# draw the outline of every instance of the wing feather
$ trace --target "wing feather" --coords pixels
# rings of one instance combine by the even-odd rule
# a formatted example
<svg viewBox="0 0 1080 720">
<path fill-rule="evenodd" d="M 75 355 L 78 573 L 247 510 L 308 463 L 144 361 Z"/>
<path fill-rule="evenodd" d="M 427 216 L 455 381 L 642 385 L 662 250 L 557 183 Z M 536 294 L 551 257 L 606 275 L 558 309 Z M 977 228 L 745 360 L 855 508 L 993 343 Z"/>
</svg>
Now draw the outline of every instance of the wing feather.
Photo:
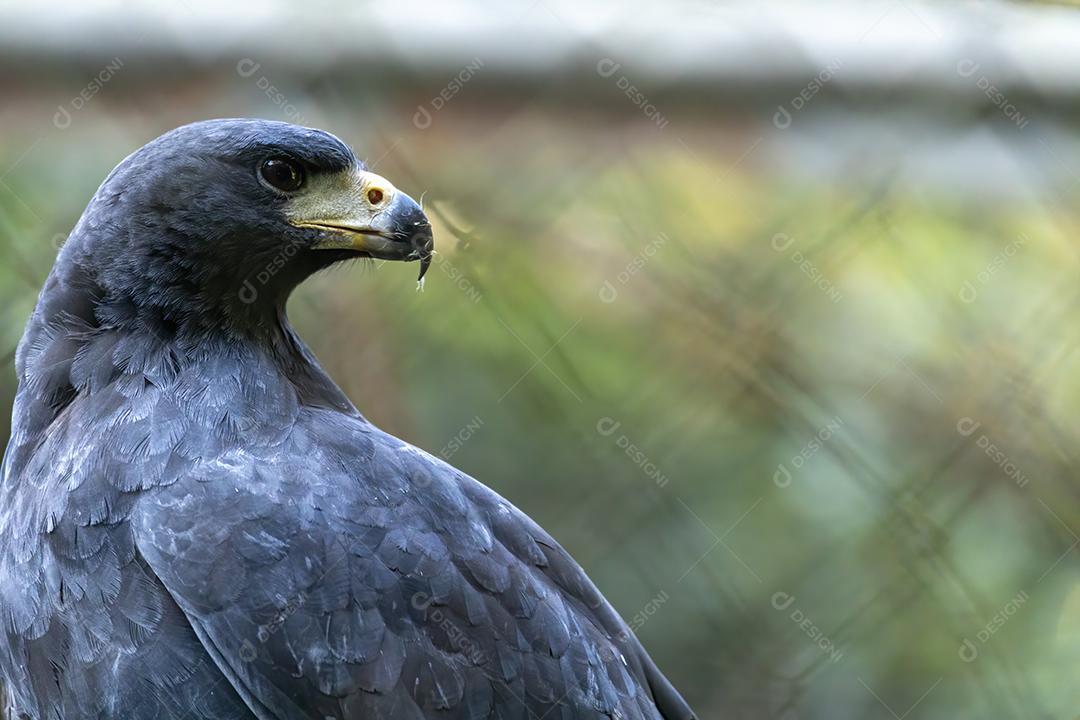
<svg viewBox="0 0 1080 720">
<path fill-rule="evenodd" d="M 355 419 L 343 428 L 340 416 L 325 419 L 314 414 L 272 455 L 226 455 L 207 478 L 190 478 L 160 491 L 140 504 L 136 525 L 138 547 L 208 644 L 241 695 L 271 718 L 298 718 L 297 708 L 331 717 L 462 718 L 512 718 L 552 711 L 551 717 L 685 720 L 694 717 L 647 658 L 627 628 L 568 554 L 534 523 L 499 496 L 449 466 Z M 333 432 L 336 440 L 326 447 L 310 440 Z"/>
</svg>

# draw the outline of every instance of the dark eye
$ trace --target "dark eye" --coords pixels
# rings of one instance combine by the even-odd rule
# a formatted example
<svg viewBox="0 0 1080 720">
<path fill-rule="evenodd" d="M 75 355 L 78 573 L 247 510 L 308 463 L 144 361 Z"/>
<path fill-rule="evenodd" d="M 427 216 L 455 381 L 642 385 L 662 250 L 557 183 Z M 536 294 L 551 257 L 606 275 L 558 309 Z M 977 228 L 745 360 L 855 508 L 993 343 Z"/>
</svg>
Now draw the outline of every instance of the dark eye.
<svg viewBox="0 0 1080 720">
<path fill-rule="evenodd" d="M 259 169 L 259 172 L 264 181 L 276 189 L 288 192 L 294 191 L 300 188 L 304 180 L 302 168 L 295 161 L 279 158 L 264 160 Z"/>
</svg>

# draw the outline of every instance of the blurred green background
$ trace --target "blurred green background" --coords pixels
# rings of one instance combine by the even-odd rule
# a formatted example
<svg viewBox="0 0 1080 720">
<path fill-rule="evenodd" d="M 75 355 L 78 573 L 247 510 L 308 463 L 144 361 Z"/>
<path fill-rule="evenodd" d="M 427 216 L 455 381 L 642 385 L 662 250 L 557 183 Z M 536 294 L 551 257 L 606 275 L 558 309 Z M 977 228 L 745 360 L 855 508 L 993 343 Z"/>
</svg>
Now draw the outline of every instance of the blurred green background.
<svg viewBox="0 0 1080 720">
<path fill-rule="evenodd" d="M 372 421 L 455 464 L 505 495 L 555 535 L 582 563 L 703 718 L 1076 718 L 1080 713 L 1080 454 L 1077 449 L 1080 175 L 1080 17 L 1063 8 L 989 3 L 583 5 L 563 2 L 221 4 L 188 1 L 154 4 L 74 3 L 0 6 L 0 354 L 0 398 L 7 407 L 14 393 L 13 352 L 56 251 L 103 177 L 128 153 L 173 126 L 215 116 L 255 116 L 321 126 L 346 140 L 381 173 L 423 201 L 434 221 L 439 254 L 422 293 L 415 291 L 415 266 L 371 263 L 337 269 L 309 281 L 291 300 L 290 317 L 338 382 Z"/>
</svg>

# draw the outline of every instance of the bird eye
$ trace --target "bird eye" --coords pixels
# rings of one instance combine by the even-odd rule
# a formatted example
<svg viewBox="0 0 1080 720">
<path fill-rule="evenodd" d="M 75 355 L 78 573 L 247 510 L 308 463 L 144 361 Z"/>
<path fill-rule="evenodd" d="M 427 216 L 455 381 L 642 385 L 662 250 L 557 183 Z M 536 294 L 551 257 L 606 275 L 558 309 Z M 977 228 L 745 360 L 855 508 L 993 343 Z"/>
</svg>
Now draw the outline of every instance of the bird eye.
<svg viewBox="0 0 1080 720">
<path fill-rule="evenodd" d="M 264 182 L 279 190 L 289 192 L 299 189 L 303 183 L 304 177 L 301 167 L 296 162 L 286 159 L 275 158 L 264 161 L 258 170 Z"/>
</svg>

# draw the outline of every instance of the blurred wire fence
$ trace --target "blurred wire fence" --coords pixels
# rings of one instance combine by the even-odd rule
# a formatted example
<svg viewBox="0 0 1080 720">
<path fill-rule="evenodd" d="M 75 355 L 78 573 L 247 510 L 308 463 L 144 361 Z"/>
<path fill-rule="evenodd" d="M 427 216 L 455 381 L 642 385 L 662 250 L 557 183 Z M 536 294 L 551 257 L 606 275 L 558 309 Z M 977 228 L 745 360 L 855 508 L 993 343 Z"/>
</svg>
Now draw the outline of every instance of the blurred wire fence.
<svg viewBox="0 0 1080 720">
<path fill-rule="evenodd" d="M 0 396 L 11 402 L 13 350 L 57 249 L 101 179 L 127 153 L 172 126 L 206 117 L 251 115 L 315 125 L 335 132 L 431 211 L 439 254 L 424 293 L 414 292 L 413 269 L 373 264 L 319 275 L 293 297 L 290 316 L 332 374 L 370 419 L 477 476 L 537 519 L 577 557 L 704 718 L 1074 718 L 1080 706 L 1080 455 L 1076 449 L 1080 293 L 1078 244 L 1080 20 L 1069 10 L 977 3 L 944 8 L 907 2 L 814 6 L 686 3 L 625 9 L 543 1 L 510 6 L 312 3 L 309 8 L 193 5 L 76 10 L 64 24 L 29 6 L 1 8 L 4 105 L 0 106 L 0 342 L 5 364 Z"/>
</svg>

